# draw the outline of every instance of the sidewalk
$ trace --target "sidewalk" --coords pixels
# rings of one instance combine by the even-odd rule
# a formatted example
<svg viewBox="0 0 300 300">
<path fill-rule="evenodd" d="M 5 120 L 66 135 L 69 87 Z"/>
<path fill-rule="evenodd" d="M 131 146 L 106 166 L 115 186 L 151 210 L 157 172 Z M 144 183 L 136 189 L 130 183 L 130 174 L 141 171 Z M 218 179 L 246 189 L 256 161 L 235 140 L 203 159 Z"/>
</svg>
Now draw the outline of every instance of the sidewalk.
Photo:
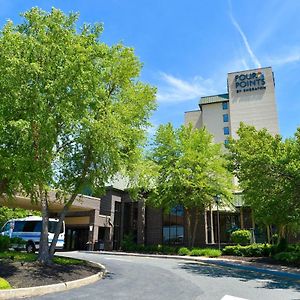
<svg viewBox="0 0 300 300">
<path fill-rule="evenodd" d="M 195 257 L 189 256 L 167 255 L 148 254 L 130 253 L 114 251 L 82 251 L 84 252 L 94 254 L 98 254 L 126 256 L 147 257 L 157 258 L 174 259 L 203 263 L 216 265 L 224 267 L 234 268 L 262 273 L 273 275 L 286 278 L 300 280 L 300 269 L 277 265 L 266 264 L 258 262 L 253 262 L 239 259 L 219 258 Z"/>
</svg>

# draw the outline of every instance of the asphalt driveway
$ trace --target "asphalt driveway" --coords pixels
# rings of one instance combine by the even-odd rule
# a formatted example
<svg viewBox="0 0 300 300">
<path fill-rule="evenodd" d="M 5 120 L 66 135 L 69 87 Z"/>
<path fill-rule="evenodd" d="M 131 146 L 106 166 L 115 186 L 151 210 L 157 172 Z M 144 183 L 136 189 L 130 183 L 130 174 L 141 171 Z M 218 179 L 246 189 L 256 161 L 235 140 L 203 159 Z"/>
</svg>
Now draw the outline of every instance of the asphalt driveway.
<svg viewBox="0 0 300 300">
<path fill-rule="evenodd" d="M 285 278 L 257 272 L 200 263 L 190 262 L 172 259 L 153 258 L 128 256 L 124 257 L 120 256 L 79 252 L 67 252 L 62 255 L 98 262 L 106 266 L 108 272 L 105 278 L 93 284 L 83 287 L 63 292 L 50 294 L 32 299 L 53 299 L 57 300 L 82 299 L 97 299 L 121 300 L 125 299 L 154 300 L 158 299 L 165 300 L 189 300 L 193 299 L 214 300 L 246 299 L 261 300 L 277 300 L 300 299 L 300 282 L 294 279 Z"/>
</svg>

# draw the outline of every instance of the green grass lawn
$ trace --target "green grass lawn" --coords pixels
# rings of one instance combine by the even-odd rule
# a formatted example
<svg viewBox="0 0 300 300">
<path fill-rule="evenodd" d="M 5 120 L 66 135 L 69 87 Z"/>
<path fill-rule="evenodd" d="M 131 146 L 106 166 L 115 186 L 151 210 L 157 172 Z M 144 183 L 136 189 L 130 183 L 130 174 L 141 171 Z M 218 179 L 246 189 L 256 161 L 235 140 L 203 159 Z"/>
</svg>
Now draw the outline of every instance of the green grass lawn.
<svg viewBox="0 0 300 300">
<path fill-rule="evenodd" d="M 3 252 L 0 252 L 0 259 L 4 259 L 11 260 L 19 262 L 33 262 L 37 260 L 38 255 L 36 254 L 23 252 L 11 251 L 7 251 Z M 82 260 L 73 259 L 71 258 L 61 257 L 55 256 L 53 260 L 54 263 L 61 265 L 74 265 L 85 264 L 86 262 Z"/>
</svg>

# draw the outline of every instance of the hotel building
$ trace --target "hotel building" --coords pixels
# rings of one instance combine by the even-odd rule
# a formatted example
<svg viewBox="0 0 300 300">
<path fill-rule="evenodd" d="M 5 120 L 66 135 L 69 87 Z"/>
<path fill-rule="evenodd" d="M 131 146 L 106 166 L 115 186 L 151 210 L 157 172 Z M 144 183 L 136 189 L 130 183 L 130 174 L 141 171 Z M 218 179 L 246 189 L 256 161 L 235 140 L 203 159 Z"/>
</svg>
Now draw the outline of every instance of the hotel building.
<svg viewBox="0 0 300 300">
<path fill-rule="evenodd" d="M 263 68 L 237 72 L 229 73 L 227 79 L 228 92 L 225 94 L 201 97 L 199 104 L 199 109 L 185 113 L 185 125 L 191 123 L 194 128 L 198 128 L 205 127 L 214 137 L 214 141 L 217 143 L 227 142 L 229 135 L 237 139 L 237 131 L 241 122 L 254 126 L 258 129 L 265 128 L 273 134 L 279 133 L 277 112 L 276 108 L 274 76 L 271 67 Z"/>
</svg>

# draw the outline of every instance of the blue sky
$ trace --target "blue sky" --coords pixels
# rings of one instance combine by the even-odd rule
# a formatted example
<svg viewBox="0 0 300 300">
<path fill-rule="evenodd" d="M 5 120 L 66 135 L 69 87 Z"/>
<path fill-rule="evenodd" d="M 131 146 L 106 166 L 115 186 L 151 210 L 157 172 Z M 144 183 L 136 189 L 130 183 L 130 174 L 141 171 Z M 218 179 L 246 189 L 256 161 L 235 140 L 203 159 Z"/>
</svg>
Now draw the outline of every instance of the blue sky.
<svg viewBox="0 0 300 300">
<path fill-rule="evenodd" d="M 300 0 L 254 0 L 250 1 L 204 0 L 159 0 L 144 1 L 140 0 L 66 0 L 56 1 L 46 0 L 42 1 L 0 0 L 0 23 L 2 27 L 8 18 L 20 23 L 19 13 L 27 10 L 33 6 L 38 6 L 48 11 L 53 6 L 67 12 L 80 12 L 80 23 L 104 22 L 103 41 L 109 44 L 122 42 L 126 45 L 134 47 L 137 55 L 143 63 L 142 80 L 156 86 L 158 90 L 158 108 L 152 118 L 154 128 L 160 124 L 171 122 L 176 126 L 182 124 L 185 111 L 197 109 L 198 100 L 200 96 L 226 92 L 226 73 L 261 66 L 272 66 L 275 74 L 277 106 L 281 133 L 284 137 L 290 137 L 300 125 L 300 14 Z"/>
</svg>

